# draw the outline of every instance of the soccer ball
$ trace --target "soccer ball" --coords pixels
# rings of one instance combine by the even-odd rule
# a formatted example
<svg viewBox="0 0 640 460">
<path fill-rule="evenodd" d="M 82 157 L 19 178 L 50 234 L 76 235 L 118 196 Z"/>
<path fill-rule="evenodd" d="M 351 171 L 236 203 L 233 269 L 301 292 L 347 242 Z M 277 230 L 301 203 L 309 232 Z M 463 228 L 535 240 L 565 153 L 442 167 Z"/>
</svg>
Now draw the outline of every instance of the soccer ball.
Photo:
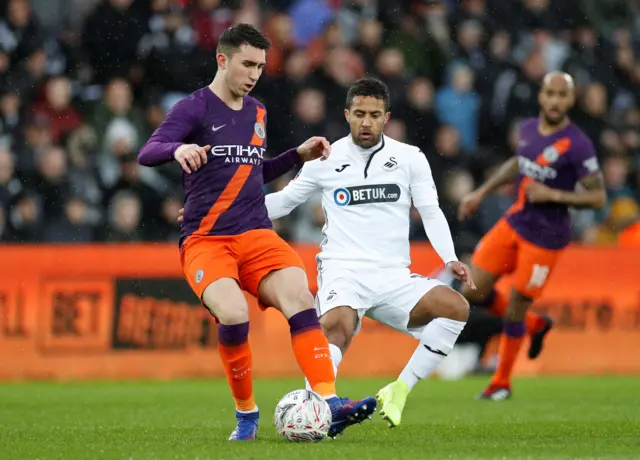
<svg viewBox="0 0 640 460">
<path fill-rule="evenodd" d="M 330 408 L 327 402 L 315 392 L 301 389 L 293 391 L 285 395 L 278 403 L 275 410 L 274 422 L 277 430 L 286 440 L 294 442 L 318 442 L 327 437 L 332 421 L 332 416 Z"/>
</svg>

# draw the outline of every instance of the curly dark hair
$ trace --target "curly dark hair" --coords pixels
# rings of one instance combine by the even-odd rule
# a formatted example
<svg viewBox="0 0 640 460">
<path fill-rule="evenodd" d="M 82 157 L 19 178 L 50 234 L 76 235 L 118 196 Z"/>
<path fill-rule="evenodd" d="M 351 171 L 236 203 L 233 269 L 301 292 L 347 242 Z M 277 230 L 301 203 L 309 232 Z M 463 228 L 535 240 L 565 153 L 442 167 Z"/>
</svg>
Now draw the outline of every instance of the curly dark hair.
<svg viewBox="0 0 640 460">
<path fill-rule="evenodd" d="M 389 91 L 387 85 L 378 79 L 370 77 L 364 77 L 353 84 L 348 91 L 346 101 L 346 108 L 350 110 L 354 97 L 359 96 L 364 96 L 362 97 L 370 96 L 383 101 L 385 108 L 385 112 L 390 110 Z"/>
</svg>

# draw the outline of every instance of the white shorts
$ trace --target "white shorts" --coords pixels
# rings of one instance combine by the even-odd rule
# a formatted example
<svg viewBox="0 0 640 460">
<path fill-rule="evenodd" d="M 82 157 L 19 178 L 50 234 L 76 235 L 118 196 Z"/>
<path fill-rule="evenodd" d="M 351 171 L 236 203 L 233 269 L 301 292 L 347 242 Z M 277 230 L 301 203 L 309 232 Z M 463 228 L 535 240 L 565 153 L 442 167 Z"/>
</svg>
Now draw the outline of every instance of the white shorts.
<svg viewBox="0 0 640 460">
<path fill-rule="evenodd" d="M 410 313 L 424 295 L 437 286 L 446 286 L 442 282 L 419 275 L 413 274 L 407 269 L 378 269 L 347 267 L 332 268 L 324 266 L 318 273 L 318 291 L 316 297 L 316 307 L 319 317 L 334 308 L 344 306 L 350 307 L 358 312 L 358 320 L 355 333 L 359 332 L 363 316 L 370 318 L 418 339 L 424 327 L 407 328 Z"/>
</svg>

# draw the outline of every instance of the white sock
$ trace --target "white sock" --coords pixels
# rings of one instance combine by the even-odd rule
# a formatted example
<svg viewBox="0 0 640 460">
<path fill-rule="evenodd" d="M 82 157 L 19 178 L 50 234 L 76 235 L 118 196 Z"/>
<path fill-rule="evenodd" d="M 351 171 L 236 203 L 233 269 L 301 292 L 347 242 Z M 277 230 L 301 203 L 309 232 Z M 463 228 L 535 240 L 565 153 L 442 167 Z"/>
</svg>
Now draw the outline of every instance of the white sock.
<svg viewBox="0 0 640 460">
<path fill-rule="evenodd" d="M 444 318 L 437 318 L 429 323 L 424 329 L 420 337 L 420 343 L 414 353 L 401 373 L 398 379 L 405 382 L 411 390 L 418 381 L 431 375 L 438 365 L 452 350 L 458 337 L 467 323 Z"/>
<path fill-rule="evenodd" d="M 337 378 L 338 368 L 342 360 L 342 352 L 339 347 L 333 344 L 329 344 L 329 348 L 331 357 L 333 363 L 334 373 Z M 305 377 L 305 385 L 306 389 L 311 391 L 311 385 Z"/>
<path fill-rule="evenodd" d="M 342 353 L 341 349 L 337 346 L 333 344 L 329 344 L 329 347 L 334 369 L 334 373 L 337 378 L 338 368 L 342 360 Z"/>
</svg>

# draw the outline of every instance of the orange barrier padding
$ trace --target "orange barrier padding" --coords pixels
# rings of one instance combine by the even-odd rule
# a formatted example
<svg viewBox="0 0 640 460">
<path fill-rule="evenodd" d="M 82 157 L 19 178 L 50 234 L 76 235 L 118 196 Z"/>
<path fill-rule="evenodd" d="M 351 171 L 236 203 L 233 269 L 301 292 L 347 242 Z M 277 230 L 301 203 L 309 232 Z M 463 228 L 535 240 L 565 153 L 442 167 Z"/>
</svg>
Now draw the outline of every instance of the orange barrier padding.
<svg viewBox="0 0 640 460">
<path fill-rule="evenodd" d="M 182 277 L 177 246 L 171 244 L 146 244 L 142 245 L 30 246 L 0 246 L 0 380 L 40 379 L 92 379 L 167 378 L 223 375 L 217 352 L 217 328 L 214 318 L 202 307 Z M 523 356 L 517 364 L 518 375 L 628 373 L 640 373 L 640 360 L 637 355 L 640 344 L 640 249 L 570 247 L 562 256 L 541 298 L 533 307 L 556 318 L 558 326 L 549 336 L 545 350 L 537 361 L 529 361 Z M 417 343 L 380 324 L 365 319 L 365 325 L 345 357 L 339 374 L 353 376 L 393 376 L 402 369 Z M 246 294 L 253 311 L 249 338 L 253 349 L 256 376 L 300 376 L 291 348 L 287 322 L 277 311 L 260 312 L 254 298 Z M 442 263 L 429 245 L 416 244 L 412 246 L 413 272 L 428 275 Z M 306 266 L 311 290 L 316 291 L 316 246 L 295 246 Z M 500 289 L 509 289 L 509 279 L 500 282 Z"/>
</svg>

